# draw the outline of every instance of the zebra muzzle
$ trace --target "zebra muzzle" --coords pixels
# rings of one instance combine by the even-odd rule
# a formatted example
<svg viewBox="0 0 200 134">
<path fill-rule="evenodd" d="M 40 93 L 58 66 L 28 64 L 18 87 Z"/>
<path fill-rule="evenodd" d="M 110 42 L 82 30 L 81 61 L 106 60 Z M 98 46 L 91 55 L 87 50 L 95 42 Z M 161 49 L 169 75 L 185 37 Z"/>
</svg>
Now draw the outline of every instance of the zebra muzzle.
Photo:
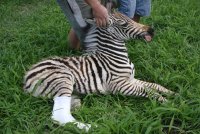
<svg viewBox="0 0 200 134">
<path fill-rule="evenodd" d="M 154 35 L 154 29 L 150 27 L 148 27 L 147 32 L 146 32 L 142 35 L 145 41 L 150 42 L 152 39 Z"/>
<path fill-rule="evenodd" d="M 145 35 L 144 36 L 145 41 L 150 42 L 152 40 L 152 36 L 147 34 Z"/>
</svg>

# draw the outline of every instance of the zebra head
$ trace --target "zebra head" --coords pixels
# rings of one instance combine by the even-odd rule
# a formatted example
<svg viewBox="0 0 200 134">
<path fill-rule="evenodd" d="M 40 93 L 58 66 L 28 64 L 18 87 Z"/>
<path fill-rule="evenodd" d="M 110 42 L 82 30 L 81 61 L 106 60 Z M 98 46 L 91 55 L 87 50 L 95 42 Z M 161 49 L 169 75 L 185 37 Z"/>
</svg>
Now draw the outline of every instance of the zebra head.
<svg viewBox="0 0 200 134">
<path fill-rule="evenodd" d="M 132 20 L 128 17 L 120 13 L 115 13 L 111 15 L 110 14 L 109 21 L 109 26 L 107 27 L 107 31 L 110 32 L 113 37 L 123 40 L 127 40 L 131 39 L 140 38 L 145 39 L 143 40 L 150 42 L 154 34 L 154 32 L 153 28 L 150 27 L 142 24 L 137 23 Z"/>
<path fill-rule="evenodd" d="M 125 41 L 130 39 L 141 38 L 148 42 L 151 41 L 152 37 L 153 37 L 154 31 L 151 27 L 140 24 L 135 22 L 126 16 L 116 12 L 116 13 L 111 14 L 109 17 L 109 21 L 107 27 L 97 27 L 95 22 L 94 20 L 88 19 L 86 21 L 90 26 L 90 27 L 84 41 L 84 48 L 85 52 L 91 52 L 95 51 L 103 45 L 115 44 L 114 46 L 120 45 L 125 43 Z"/>
</svg>

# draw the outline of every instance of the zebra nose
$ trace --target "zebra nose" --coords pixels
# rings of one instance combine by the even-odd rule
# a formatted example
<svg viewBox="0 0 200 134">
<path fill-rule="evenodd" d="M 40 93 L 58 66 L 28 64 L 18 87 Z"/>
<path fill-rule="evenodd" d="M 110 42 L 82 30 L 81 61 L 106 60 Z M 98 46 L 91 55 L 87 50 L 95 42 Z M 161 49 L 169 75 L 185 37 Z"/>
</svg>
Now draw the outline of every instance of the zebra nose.
<svg viewBox="0 0 200 134">
<path fill-rule="evenodd" d="M 154 34 L 154 29 L 150 27 L 149 27 L 147 31 L 152 37 Z"/>
</svg>

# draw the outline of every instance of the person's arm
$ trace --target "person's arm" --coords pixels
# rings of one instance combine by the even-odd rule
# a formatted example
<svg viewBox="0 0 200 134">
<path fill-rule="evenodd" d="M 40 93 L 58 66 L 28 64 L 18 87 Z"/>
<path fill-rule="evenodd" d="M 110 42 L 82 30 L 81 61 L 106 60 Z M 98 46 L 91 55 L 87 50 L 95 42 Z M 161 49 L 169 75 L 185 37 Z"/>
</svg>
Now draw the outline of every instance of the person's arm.
<svg viewBox="0 0 200 134">
<path fill-rule="evenodd" d="M 106 26 L 108 21 L 109 15 L 108 16 L 108 12 L 106 8 L 107 7 L 105 7 L 101 4 L 99 0 L 85 0 L 86 3 L 91 6 L 93 13 L 93 15 L 96 21 L 97 26 L 102 27 L 102 26 Z"/>
</svg>

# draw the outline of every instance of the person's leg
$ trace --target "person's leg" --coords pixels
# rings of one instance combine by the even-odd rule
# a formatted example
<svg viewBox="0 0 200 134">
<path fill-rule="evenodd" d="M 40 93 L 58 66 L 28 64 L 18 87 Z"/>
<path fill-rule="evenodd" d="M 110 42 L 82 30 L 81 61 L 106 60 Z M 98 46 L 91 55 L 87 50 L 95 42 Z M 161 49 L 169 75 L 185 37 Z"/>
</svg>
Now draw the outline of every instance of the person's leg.
<svg viewBox="0 0 200 134">
<path fill-rule="evenodd" d="M 71 28 L 70 33 L 69 31 L 68 38 L 69 46 L 70 48 L 75 50 L 79 50 L 81 45 L 80 46 L 80 41 L 78 37 L 73 28 Z"/>
<path fill-rule="evenodd" d="M 151 5 L 151 0 L 136 0 L 136 5 L 135 14 L 133 18 L 134 21 L 139 22 L 140 21 L 140 17 L 145 16 L 149 16 L 150 15 Z"/>
<path fill-rule="evenodd" d="M 139 22 L 140 18 L 140 15 L 135 14 L 136 6 L 136 0 L 119 0 L 119 10 L 118 8 L 119 12 L 120 12 L 125 15 L 127 16 L 136 22 Z"/>
<path fill-rule="evenodd" d="M 84 1 L 78 0 L 57 0 L 58 3 L 67 18 L 68 22 L 71 24 L 72 28 L 68 36 L 68 40 L 70 44 L 70 47 L 75 49 L 78 48 L 79 48 L 80 44 L 83 44 L 83 41 L 85 37 L 87 26 L 87 24 L 84 19 L 85 18 L 89 17 L 85 15 L 90 15 L 90 8 L 86 5 L 87 4 L 82 2 Z"/>
<path fill-rule="evenodd" d="M 119 4 L 119 6 L 118 11 L 123 14 L 129 17 L 129 18 L 133 18 L 133 17 L 135 13 L 136 4 L 136 0 L 118 0 Z"/>
<path fill-rule="evenodd" d="M 68 38 L 69 44 L 70 42 L 70 47 L 74 49 L 78 49 L 81 47 L 85 48 L 84 47 L 84 40 L 87 33 L 87 31 L 89 27 L 87 23 L 86 24 L 85 19 L 89 18 L 93 18 L 92 11 L 91 7 L 86 4 L 84 0 L 57 0 L 58 3 L 63 11 L 69 22 L 72 26 L 72 28 L 69 33 Z M 105 3 L 101 3 L 105 6 L 109 8 L 114 8 L 111 6 L 112 7 L 109 7 L 110 2 L 108 1 L 103 2 Z M 115 6 L 118 4 L 114 1 L 116 0 L 112 0 Z M 107 4 L 108 2 L 108 6 Z"/>
</svg>

